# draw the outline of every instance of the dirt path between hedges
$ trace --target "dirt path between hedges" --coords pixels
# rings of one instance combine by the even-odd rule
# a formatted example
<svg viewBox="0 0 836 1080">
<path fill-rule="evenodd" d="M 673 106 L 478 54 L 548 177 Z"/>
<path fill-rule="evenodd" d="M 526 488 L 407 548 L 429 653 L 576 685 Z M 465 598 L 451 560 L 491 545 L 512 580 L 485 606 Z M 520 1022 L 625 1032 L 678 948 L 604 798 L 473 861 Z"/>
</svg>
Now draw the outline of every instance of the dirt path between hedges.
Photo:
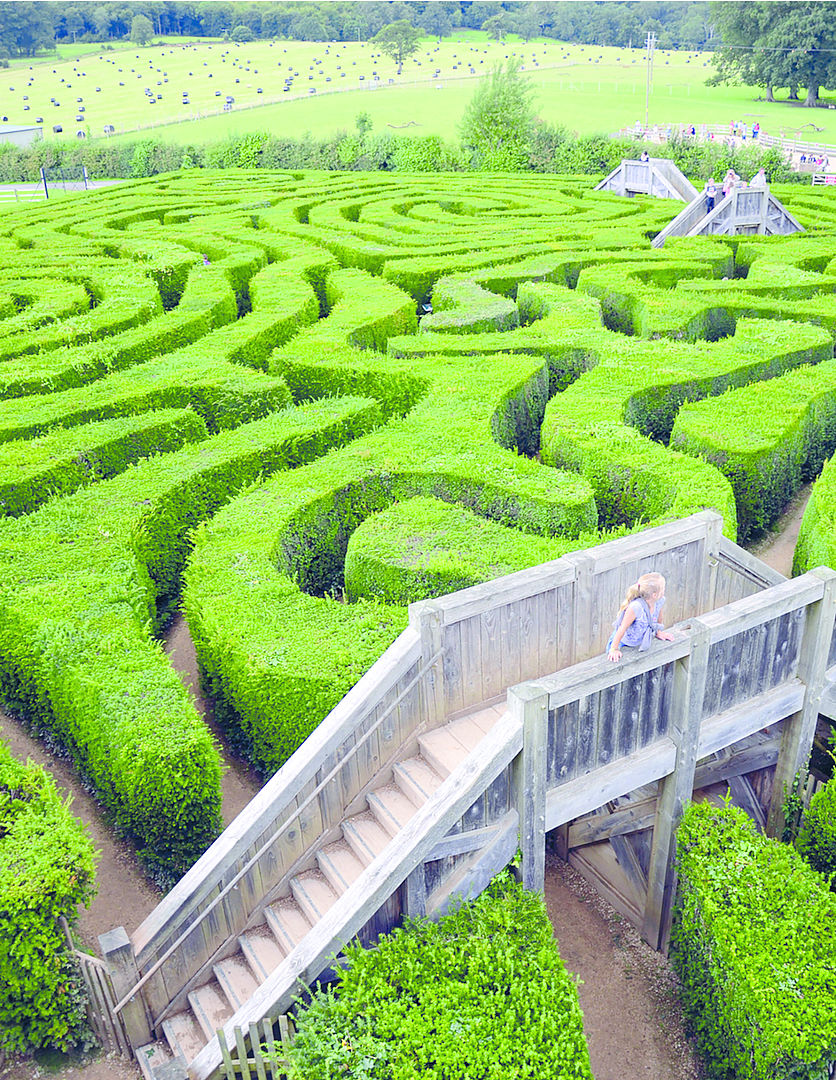
<svg viewBox="0 0 836 1080">
<path fill-rule="evenodd" d="M 546 902 L 566 967 L 580 979 L 579 991 L 595 1080 L 642 1080 L 699 1080 L 700 1064 L 687 1037 L 676 997 L 676 980 L 666 960 L 641 941 L 638 934 L 572 869 L 551 853 L 547 857 Z M 87 823 L 96 847 L 101 850 L 98 871 L 99 891 L 90 908 L 80 914 L 79 931 L 86 946 L 97 952 L 97 935 L 122 924 L 130 934 L 153 908 L 161 895 L 142 873 L 130 844 L 113 836 L 96 801 L 81 785 L 68 759 L 60 756 L 29 735 L 17 721 L 0 713 L 1 736 L 17 758 L 29 757 L 45 765 L 72 800 L 74 813 Z M 132 1064 L 116 1057 L 77 1062 L 62 1055 L 0 1067 L 0 1080 L 30 1080 L 50 1076 L 64 1080 L 136 1080 L 140 1073 Z M 789 577 L 798 530 L 811 488 L 809 484 L 799 491 L 771 532 L 750 546 L 750 552 Z M 196 706 L 218 735 L 209 703 L 201 695 L 193 646 L 184 620 L 177 616 L 166 634 L 165 646 L 172 662 L 194 694 Z M 243 762 L 225 756 L 223 816 L 227 824 L 259 789 L 259 779 Z"/>
</svg>

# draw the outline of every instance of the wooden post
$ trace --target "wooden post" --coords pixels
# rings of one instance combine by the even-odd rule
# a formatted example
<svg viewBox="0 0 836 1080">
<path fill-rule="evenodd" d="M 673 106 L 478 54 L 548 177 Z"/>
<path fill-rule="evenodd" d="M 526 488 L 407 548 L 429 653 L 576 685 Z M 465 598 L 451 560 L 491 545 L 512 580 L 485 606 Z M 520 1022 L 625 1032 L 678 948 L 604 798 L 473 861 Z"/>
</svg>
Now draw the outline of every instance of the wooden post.
<svg viewBox="0 0 836 1080">
<path fill-rule="evenodd" d="M 791 790 L 796 774 L 808 764 L 818 716 L 818 709 L 825 682 L 825 673 L 836 614 L 836 572 L 830 568 L 820 567 L 810 572 L 823 580 L 823 598 L 808 607 L 804 632 L 799 652 L 798 677 L 805 685 L 804 702 L 801 711 L 783 721 L 781 747 L 775 773 L 766 827 L 767 835 L 780 838 L 784 824 L 783 806 L 785 790 Z"/>
<path fill-rule="evenodd" d="M 424 692 L 425 706 L 425 716 L 431 728 L 439 726 L 443 723 L 446 716 L 443 661 L 443 641 L 442 637 L 443 623 L 443 613 L 439 607 L 430 601 L 424 601 L 409 606 L 409 621 L 418 632 L 421 640 L 421 666 L 426 666 L 433 657 L 437 657 L 423 677 L 421 683 Z"/>
<path fill-rule="evenodd" d="M 404 887 L 404 898 L 405 914 L 412 918 L 424 917 L 426 913 L 427 900 L 426 879 L 423 861 L 407 876 Z"/>
<path fill-rule="evenodd" d="M 671 718 L 670 735 L 677 744 L 674 771 L 661 781 L 654 827 L 648 879 L 648 889 L 641 934 L 654 949 L 666 948 L 676 881 L 674 863 L 676 830 L 680 822 L 685 805 L 692 797 L 701 722 L 703 712 L 710 639 L 710 629 L 694 619 L 691 623 L 690 654 L 676 663 L 670 708 Z"/>
<path fill-rule="evenodd" d="M 514 793 L 519 815 L 519 831 L 522 854 L 522 883 L 526 889 L 542 891 L 544 887 L 545 861 L 546 760 L 548 712 L 548 695 L 537 683 L 527 683 L 508 689 L 508 709 L 521 720 L 523 728 L 523 748 L 515 760 L 513 774 Z"/>
<path fill-rule="evenodd" d="M 120 1001 L 140 979 L 132 946 L 124 927 L 119 927 L 98 936 L 98 940 L 102 955 L 110 973 L 116 1001 Z M 152 1041 L 153 1035 L 141 991 L 122 1008 L 120 1016 L 128 1041 L 134 1050 Z"/>
<path fill-rule="evenodd" d="M 718 555 L 723 523 L 722 514 L 710 511 L 705 511 L 706 519 L 705 557 L 700 600 L 700 611 L 712 611 L 715 606 L 716 582 L 717 577 Z"/>
</svg>

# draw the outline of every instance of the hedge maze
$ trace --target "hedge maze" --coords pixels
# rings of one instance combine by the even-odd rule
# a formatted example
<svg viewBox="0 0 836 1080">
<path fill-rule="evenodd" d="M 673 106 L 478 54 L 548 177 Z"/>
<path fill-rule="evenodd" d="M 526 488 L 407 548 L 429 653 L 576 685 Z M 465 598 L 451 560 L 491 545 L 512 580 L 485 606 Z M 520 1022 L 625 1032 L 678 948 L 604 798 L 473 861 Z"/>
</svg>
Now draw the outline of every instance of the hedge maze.
<svg viewBox="0 0 836 1080">
<path fill-rule="evenodd" d="M 827 195 L 789 189 L 780 195 L 810 231 L 783 240 L 741 237 L 671 241 L 659 252 L 648 241 L 676 212 L 675 204 L 594 194 L 566 178 L 229 172 L 171 175 L 6 214 L 0 223 L 0 690 L 3 706 L 66 746 L 119 827 L 137 839 L 148 860 L 176 873 L 188 866 L 220 829 L 220 766 L 218 751 L 161 648 L 159 633 L 175 604 L 185 608 L 205 682 L 231 741 L 268 774 L 280 765 L 405 626 L 407 602 L 540 562 L 594 542 L 601 531 L 634 529 L 710 507 L 721 511 L 730 537 L 767 527 L 797 484 L 817 473 L 836 445 L 833 336 L 836 331 L 836 206 Z M 823 490 L 801 540 L 805 553 L 833 543 L 832 506 Z"/>
</svg>

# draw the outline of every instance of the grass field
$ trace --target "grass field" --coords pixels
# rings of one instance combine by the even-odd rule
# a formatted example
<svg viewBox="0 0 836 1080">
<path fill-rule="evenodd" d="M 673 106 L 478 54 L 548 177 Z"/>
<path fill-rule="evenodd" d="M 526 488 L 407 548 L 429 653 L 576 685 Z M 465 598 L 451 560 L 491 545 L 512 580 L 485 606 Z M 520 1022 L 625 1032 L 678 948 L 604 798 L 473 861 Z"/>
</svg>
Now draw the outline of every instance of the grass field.
<svg viewBox="0 0 836 1080">
<path fill-rule="evenodd" d="M 104 137 L 105 125 L 114 125 L 116 138 L 135 138 L 138 131 L 150 131 L 165 140 L 206 144 L 234 135 L 267 130 L 293 138 L 309 133 L 321 138 L 342 129 L 353 130 L 357 114 L 366 111 L 373 120 L 374 130 L 455 137 L 461 117 L 481 75 L 507 57 L 520 57 L 537 93 L 536 102 L 541 119 L 584 133 L 608 133 L 645 119 L 645 51 L 564 44 L 551 40 L 493 42 L 479 32 L 464 32 L 441 43 L 426 38 L 399 76 L 393 63 L 368 43 L 255 42 L 241 45 L 218 41 L 173 39 L 145 48 L 122 44 L 105 52 L 100 45 L 67 46 L 46 62 L 16 65 L 3 73 L 4 123 L 17 124 L 43 122 L 45 137 Z M 650 124 L 759 122 L 764 132 L 836 142 L 836 109 L 805 110 L 785 102 L 766 104 L 756 87 L 705 87 L 711 68 L 710 54 L 659 51 L 656 55 L 649 111 Z M 223 111 L 227 96 L 234 98 L 229 111 Z"/>
</svg>

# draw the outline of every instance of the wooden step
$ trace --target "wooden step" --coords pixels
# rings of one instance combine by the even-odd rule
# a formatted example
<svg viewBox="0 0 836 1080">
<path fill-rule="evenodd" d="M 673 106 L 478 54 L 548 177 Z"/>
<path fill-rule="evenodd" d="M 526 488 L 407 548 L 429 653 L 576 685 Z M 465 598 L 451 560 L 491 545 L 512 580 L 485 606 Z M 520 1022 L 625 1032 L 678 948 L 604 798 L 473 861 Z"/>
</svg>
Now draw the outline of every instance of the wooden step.
<svg viewBox="0 0 836 1080">
<path fill-rule="evenodd" d="M 326 913 L 337 899 L 337 894 L 320 870 L 308 870 L 291 878 L 290 885 L 294 899 L 309 922 L 313 925 Z"/>
<path fill-rule="evenodd" d="M 396 835 L 414 815 L 417 809 L 416 805 L 406 796 L 400 788 L 393 784 L 388 784 L 372 792 L 367 795 L 367 802 L 371 811 L 386 831 L 392 836 Z"/>
<path fill-rule="evenodd" d="M 472 712 L 467 713 L 465 718 L 478 726 L 486 734 L 493 728 L 498 721 L 507 711 L 507 704 L 504 700 L 496 704 L 479 708 Z"/>
<path fill-rule="evenodd" d="M 240 935 L 238 940 L 243 954 L 252 970 L 262 983 L 277 968 L 286 955 L 270 928 L 265 924 Z"/>
<path fill-rule="evenodd" d="M 174 1057 L 168 1044 L 161 1040 L 140 1047 L 135 1050 L 136 1058 L 143 1080 L 155 1080 L 154 1072 L 173 1061 Z M 179 1059 L 184 1069 L 186 1064 L 181 1055 Z"/>
<path fill-rule="evenodd" d="M 180 1055 L 186 1063 L 191 1062 L 207 1041 L 201 1029 L 197 1020 L 189 1009 L 171 1016 L 164 1020 L 162 1026 L 165 1037 L 174 1056 Z"/>
<path fill-rule="evenodd" d="M 360 860 L 344 838 L 320 849 L 317 853 L 317 862 L 320 869 L 334 891 L 339 895 L 345 892 L 349 887 L 360 875 L 365 868 L 365 863 Z"/>
<path fill-rule="evenodd" d="M 217 982 L 213 980 L 188 994 L 188 1000 L 195 1017 L 207 1041 L 213 1037 L 218 1029 L 232 1016 L 234 1011 Z"/>
<path fill-rule="evenodd" d="M 259 984 L 259 982 L 243 955 L 237 954 L 222 960 L 213 966 L 213 970 L 218 983 L 225 996 L 232 1008 L 233 1012 L 237 1012 L 241 1007 L 252 995 Z"/>
<path fill-rule="evenodd" d="M 312 928 L 312 924 L 306 917 L 292 898 L 288 898 L 268 906 L 265 910 L 266 920 L 280 947 L 286 955 L 301 941 Z"/>
<path fill-rule="evenodd" d="M 422 806 L 442 783 L 442 777 L 419 755 L 394 764 L 393 775 L 396 784 L 411 801 L 417 806 Z"/>
<path fill-rule="evenodd" d="M 390 835 L 370 811 L 364 811 L 343 822 L 342 827 L 343 836 L 354 852 L 363 863 L 367 865 L 383 851 L 391 839 Z"/>
<path fill-rule="evenodd" d="M 418 740 L 421 755 L 439 775 L 446 778 L 454 769 L 469 753 L 469 749 L 444 726 L 429 732 L 420 735 Z"/>
</svg>

